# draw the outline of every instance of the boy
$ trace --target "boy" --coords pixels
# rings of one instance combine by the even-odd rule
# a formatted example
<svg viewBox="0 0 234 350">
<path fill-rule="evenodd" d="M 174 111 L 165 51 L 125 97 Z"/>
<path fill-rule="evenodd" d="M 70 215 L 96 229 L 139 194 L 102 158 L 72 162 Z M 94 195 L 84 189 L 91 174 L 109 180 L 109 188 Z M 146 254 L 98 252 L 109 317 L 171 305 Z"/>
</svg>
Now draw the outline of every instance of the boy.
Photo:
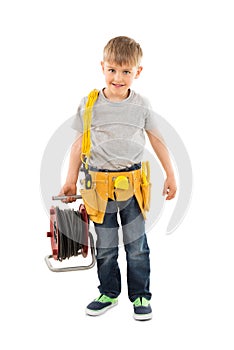
<svg viewBox="0 0 234 350">
<path fill-rule="evenodd" d="M 117 215 L 119 215 L 123 233 L 123 239 L 127 262 L 127 272 L 128 294 L 130 300 L 133 304 L 135 320 L 147 320 L 152 318 L 152 312 L 150 304 L 151 294 L 149 287 L 150 277 L 150 270 L 149 249 L 145 232 L 145 209 L 143 197 L 140 191 L 143 187 L 141 165 L 145 141 L 145 131 L 148 136 L 152 146 L 165 171 L 166 175 L 163 192 L 167 200 L 174 198 L 176 193 L 176 184 L 173 169 L 167 149 L 163 142 L 159 137 L 156 128 L 157 114 L 153 112 L 145 98 L 131 90 L 132 82 L 139 77 L 142 71 L 141 61 L 142 51 L 140 45 L 130 38 L 121 36 L 110 40 L 105 47 L 101 66 L 105 79 L 106 87 L 100 91 L 93 108 L 90 131 L 91 145 L 88 166 L 92 187 L 85 192 L 83 199 L 90 211 L 90 217 L 93 221 L 97 237 L 96 247 L 97 251 L 97 265 L 100 296 L 89 304 L 86 309 L 87 315 L 100 315 L 118 303 L 117 298 L 121 291 L 121 277 L 118 262 L 118 225 Z M 83 131 L 84 132 L 83 117 L 87 98 L 83 98 L 72 126 L 79 132 L 71 150 L 69 166 L 66 182 L 59 194 L 71 195 L 76 194 L 77 189 L 76 185 L 81 164 Z M 95 193 L 95 197 L 102 209 L 96 213 L 96 204 L 91 203 L 94 199 L 87 200 L 85 193 L 91 194 L 91 188 Z M 74 200 L 70 197 L 67 202 Z"/>
</svg>

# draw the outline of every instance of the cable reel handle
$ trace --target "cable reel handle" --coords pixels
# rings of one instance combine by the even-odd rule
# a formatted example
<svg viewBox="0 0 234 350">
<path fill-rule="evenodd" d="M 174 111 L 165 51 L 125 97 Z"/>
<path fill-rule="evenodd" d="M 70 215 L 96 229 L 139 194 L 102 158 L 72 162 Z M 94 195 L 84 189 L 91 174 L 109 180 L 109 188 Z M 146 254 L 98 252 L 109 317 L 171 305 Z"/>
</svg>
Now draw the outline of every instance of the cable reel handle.
<svg viewBox="0 0 234 350">
<path fill-rule="evenodd" d="M 67 195 L 63 195 L 61 196 L 52 196 L 52 200 L 65 200 L 69 198 L 82 199 L 82 196 L 80 195 L 69 195 L 65 196 Z"/>
</svg>

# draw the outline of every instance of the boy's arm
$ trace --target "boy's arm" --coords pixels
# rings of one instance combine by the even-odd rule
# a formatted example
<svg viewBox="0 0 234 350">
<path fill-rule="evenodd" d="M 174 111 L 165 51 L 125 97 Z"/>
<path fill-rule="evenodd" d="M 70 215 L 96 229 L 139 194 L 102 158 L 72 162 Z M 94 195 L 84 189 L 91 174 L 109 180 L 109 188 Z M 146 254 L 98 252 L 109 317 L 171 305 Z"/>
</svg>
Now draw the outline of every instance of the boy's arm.
<svg viewBox="0 0 234 350">
<path fill-rule="evenodd" d="M 177 190 L 174 172 L 169 154 L 168 150 L 161 138 L 161 137 L 158 136 L 158 132 L 153 130 L 151 131 L 146 131 L 147 134 L 153 149 L 161 163 L 165 171 L 166 175 L 166 179 L 164 183 L 163 194 L 164 195 L 166 195 L 166 200 L 170 200 L 174 198 Z"/>
<path fill-rule="evenodd" d="M 69 163 L 68 171 L 66 179 L 66 181 L 59 194 L 60 195 L 75 195 L 77 191 L 77 183 L 79 172 L 80 167 L 82 162 L 81 161 L 82 138 L 82 134 L 79 133 L 76 139 L 71 148 Z M 65 200 L 65 202 L 70 202 L 74 201 L 71 196 L 71 198 Z"/>
</svg>

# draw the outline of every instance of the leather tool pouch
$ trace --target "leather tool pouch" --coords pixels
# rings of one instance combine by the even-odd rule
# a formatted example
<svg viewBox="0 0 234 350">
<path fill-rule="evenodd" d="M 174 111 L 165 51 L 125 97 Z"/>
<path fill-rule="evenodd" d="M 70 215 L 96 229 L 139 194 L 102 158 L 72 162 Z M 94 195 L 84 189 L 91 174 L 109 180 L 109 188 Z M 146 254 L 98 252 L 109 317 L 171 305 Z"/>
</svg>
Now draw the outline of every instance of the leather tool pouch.
<svg viewBox="0 0 234 350">
<path fill-rule="evenodd" d="M 132 184 L 129 184 L 129 185 L 128 189 L 122 189 L 116 188 L 114 189 L 115 197 L 117 201 L 125 201 L 132 197 L 134 194 L 134 192 Z"/>
<path fill-rule="evenodd" d="M 142 200 L 142 204 L 143 208 L 145 211 L 149 211 L 150 207 L 150 201 L 151 187 L 151 183 L 146 183 L 148 184 L 141 184 Z"/>
<path fill-rule="evenodd" d="M 89 188 L 91 189 L 80 189 L 80 192 L 86 208 L 88 215 L 90 215 L 94 216 L 98 214 L 98 207 L 97 194 L 95 189 L 93 188 Z"/>
</svg>

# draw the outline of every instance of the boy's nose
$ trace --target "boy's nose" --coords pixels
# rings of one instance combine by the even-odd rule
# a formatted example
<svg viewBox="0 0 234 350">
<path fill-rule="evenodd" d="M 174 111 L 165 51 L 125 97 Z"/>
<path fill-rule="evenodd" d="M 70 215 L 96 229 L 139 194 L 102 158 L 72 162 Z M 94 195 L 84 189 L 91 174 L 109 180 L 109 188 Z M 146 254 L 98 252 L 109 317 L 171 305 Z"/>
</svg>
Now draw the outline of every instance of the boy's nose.
<svg viewBox="0 0 234 350">
<path fill-rule="evenodd" d="M 120 72 L 116 72 L 115 76 L 115 80 L 116 82 L 120 82 L 121 80 L 121 73 Z"/>
</svg>

